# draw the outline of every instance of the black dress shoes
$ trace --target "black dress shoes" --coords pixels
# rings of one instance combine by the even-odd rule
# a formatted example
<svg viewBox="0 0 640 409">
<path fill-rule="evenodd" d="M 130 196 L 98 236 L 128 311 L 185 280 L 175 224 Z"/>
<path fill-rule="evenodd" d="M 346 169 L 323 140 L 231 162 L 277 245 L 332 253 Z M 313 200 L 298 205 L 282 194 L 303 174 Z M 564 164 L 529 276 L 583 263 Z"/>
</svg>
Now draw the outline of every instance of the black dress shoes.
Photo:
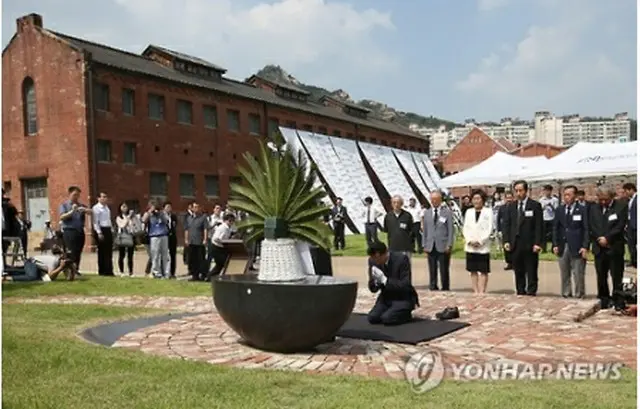
<svg viewBox="0 0 640 409">
<path fill-rule="evenodd" d="M 440 312 L 435 314 L 436 318 L 440 320 L 447 320 L 456 319 L 460 317 L 460 315 L 459 311 L 457 307 L 448 307 L 446 308 Z"/>
</svg>

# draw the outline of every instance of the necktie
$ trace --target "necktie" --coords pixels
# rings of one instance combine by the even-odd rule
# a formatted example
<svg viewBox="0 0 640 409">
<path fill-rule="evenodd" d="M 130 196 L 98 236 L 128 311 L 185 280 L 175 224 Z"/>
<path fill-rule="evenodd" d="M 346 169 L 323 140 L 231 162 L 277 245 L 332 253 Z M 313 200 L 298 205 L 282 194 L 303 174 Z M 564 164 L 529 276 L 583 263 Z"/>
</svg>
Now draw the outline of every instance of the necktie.
<svg viewBox="0 0 640 409">
<path fill-rule="evenodd" d="M 522 218 L 524 206 L 524 202 L 522 201 L 519 202 L 518 215 L 518 222 L 520 222 L 521 218 Z"/>
<path fill-rule="evenodd" d="M 566 210 L 566 224 L 568 225 L 570 223 L 571 219 L 571 209 L 568 205 L 567 207 Z"/>
<path fill-rule="evenodd" d="M 436 225 L 438 220 L 438 209 L 436 208 L 434 208 L 434 225 Z"/>
<path fill-rule="evenodd" d="M 370 215 L 371 209 L 372 208 L 368 207 L 367 212 L 367 223 L 370 223 Z"/>
</svg>

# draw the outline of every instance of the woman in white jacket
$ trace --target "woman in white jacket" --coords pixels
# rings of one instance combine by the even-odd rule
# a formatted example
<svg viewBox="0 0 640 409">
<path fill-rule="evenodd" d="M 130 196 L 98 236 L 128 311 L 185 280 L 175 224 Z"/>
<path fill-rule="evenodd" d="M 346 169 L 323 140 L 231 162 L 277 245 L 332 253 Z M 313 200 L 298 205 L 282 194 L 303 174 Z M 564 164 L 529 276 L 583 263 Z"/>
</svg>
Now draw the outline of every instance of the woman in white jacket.
<svg viewBox="0 0 640 409">
<path fill-rule="evenodd" d="M 473 207 L 467 210 L 465 216 L 463 230 L 463 234 L 465 242 L 466 262 L 466 268 L 470 275 L 473 289 L 475 294 L 484 294 L 486 291 L 490 269 L 491 235 L 493 227 L 493 214 L 492 209 L 485 207 L 486 195 L 482 190 L 477 190 L 472 193 L 472 203 Z"/>
</svg>

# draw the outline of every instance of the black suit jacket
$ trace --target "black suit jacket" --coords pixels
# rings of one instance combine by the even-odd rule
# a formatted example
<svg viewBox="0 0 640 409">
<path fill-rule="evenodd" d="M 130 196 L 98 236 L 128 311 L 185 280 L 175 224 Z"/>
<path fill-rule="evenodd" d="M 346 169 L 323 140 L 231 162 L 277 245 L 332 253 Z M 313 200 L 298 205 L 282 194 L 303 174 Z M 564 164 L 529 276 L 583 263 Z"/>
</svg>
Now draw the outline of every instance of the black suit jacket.
<svg viewBox="0 0 640 409">
<path fill-rule="evenodd" d="M 589 243 L 589 225 L 588 214 L 586 208 L 578 203 L 575 203 L 573 211 L 567 220 L 566 212 L 567 206 L 563 204 L 556 209 L 554 221 L 553 236 L 553 247 L 558 247 L 559 255 L 562 255 L 567 245 L 572 256 L 577 257 L 581 248 L 588 249 Z"/>
<path fill-rule="evenodd" d="M 519 201 L 515 200 L 509 204 L 504 220 L 503 242 L 510 245 L 512 251 L 517 247 L 531 250 L 534 245 L 541 246 L 543 225 L 543 217 L 541 204 L 534 199 L 528 198 L 525 205 L 523 213 L 518 222 L 518 209 Z"/>
<path fill-rule="evenodd" d="M 368 286 L 371 292 L 381 291 L 381 295 L 385 301 L 406 301 L 410 303 L 412 307 L 419 306 L 419 302 L 417 293 L 411 282 L 411 263 L 407 255 L 397 252 L 390 251 L 388 261 L 384 266 L 376 266 L 382 270 L 387 278 L 387 283 L 383 286 L 377 284 L 373 278 L 371 273 L 371 269 L 375 264 L 369 259 L 369 279 Z"/>
<path fill-rule="evenodd" d="M 509 204 L 505 203 L 498 208 L 497 216 L 496 225 L 498 232 L 500 232 L 504 234 L 504 222 L 507 216 L 507 212 L 509 208 Z"/>
<path fill-rule="evenodd" d="M 637 203 L 638 197 L 636 194 L 636 198 L 631 199 L 631 205 L 629 209 L 629 216 L 628 225 L 629 229 L 633 231 L 633 232 L 637 231 Z"/>
<path fill-rule="evenodd" d="M 177 215 L 174 213 L 170 213 L 169 237 L 172 241 L 173 240 L 177 239 L 177 228 L 178 222 Z"/>
<path fill-rule="evenodd" d="M 334 206 L 331 210 L 331 215 L 333 222 L 344 223 L 346 223 L 347 215 L 347 210 L 345 206 L 340 206 L 342 207 L 338 210 L 337 206 Z"/>
<path fill-rule="evenodd" d="M 21 230 L 19 222 L 17 220 L 17 216 L 18 212 L 16 207 L 7 199 L 3 198 L 2 205 L 3 214 L 4 218 L 4 223 L 2 227 L 3 237 L 21 237 Z"/>
<path fill-rule="evenodd" d="M 627 223 L 628 215 L 628 205 L 623 201 L 614 199 L 603 215 L 603 208 L 599 203 L 591 206 L 590 213 L 589 224 L 592 243 L 592 250 L 595 256 L 602 252 L 611 253 L 624 254 L 625 234 L 625 227 Z M 605 237 L 608 243 L 608 247 L 603 248 L 596 242 L 598 237 Z"/>
</svg>

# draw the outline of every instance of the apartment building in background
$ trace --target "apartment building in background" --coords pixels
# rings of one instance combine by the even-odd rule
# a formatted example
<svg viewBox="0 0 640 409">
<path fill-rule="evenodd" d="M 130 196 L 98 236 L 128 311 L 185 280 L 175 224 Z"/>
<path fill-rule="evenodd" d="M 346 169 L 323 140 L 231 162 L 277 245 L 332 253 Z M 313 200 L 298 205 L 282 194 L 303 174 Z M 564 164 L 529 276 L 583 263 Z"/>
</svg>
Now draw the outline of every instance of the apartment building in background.
<svg viewBox="0 0 640 409">
<path fill-rule="evenodd" d="M 418 127 L 414 125 L 411 129 L 423 136 L 430 139 L 431 143 L 430 153 L 433 158 L 446 155 L 467 135 L 475 128 L 479 128 L 486 134 L 496 140 L 506 140 L 518 146 L 523 146 L 533 143 L 539 143 L 547 145 L 568 147 L 580 142 L 627 142 L 631 135 L 631 122 L 627 113 L 619 113 L 610 118 L 599 118 L 581 117 L 577 114 L 560 117 L 554 115 L 548 111 L 540 111 L 535 113 L 533 121 L 524 121 L 517 118 L 504 118 L 498 123 L 478 123 L 473 119 L 467 119 L 464 125 L 447 130 L 444 126 L 436 129 Z"/>
<path fill-rule="evenodd" d="M 631 122 L 626 112 L 616 114 L 611 118 L 596 118 L 582 117 L 578 114 L 569 115 L 562 117 L 557 117 L 548 112 L 544 111 L 535 113 L 535 134 L 536 141 L 561 146 L 571 146 L 579 142 L 590 142 L 594 143 L 611 142 L 625 142 L 629 140 L 631 133 Z"/>
</svg>

